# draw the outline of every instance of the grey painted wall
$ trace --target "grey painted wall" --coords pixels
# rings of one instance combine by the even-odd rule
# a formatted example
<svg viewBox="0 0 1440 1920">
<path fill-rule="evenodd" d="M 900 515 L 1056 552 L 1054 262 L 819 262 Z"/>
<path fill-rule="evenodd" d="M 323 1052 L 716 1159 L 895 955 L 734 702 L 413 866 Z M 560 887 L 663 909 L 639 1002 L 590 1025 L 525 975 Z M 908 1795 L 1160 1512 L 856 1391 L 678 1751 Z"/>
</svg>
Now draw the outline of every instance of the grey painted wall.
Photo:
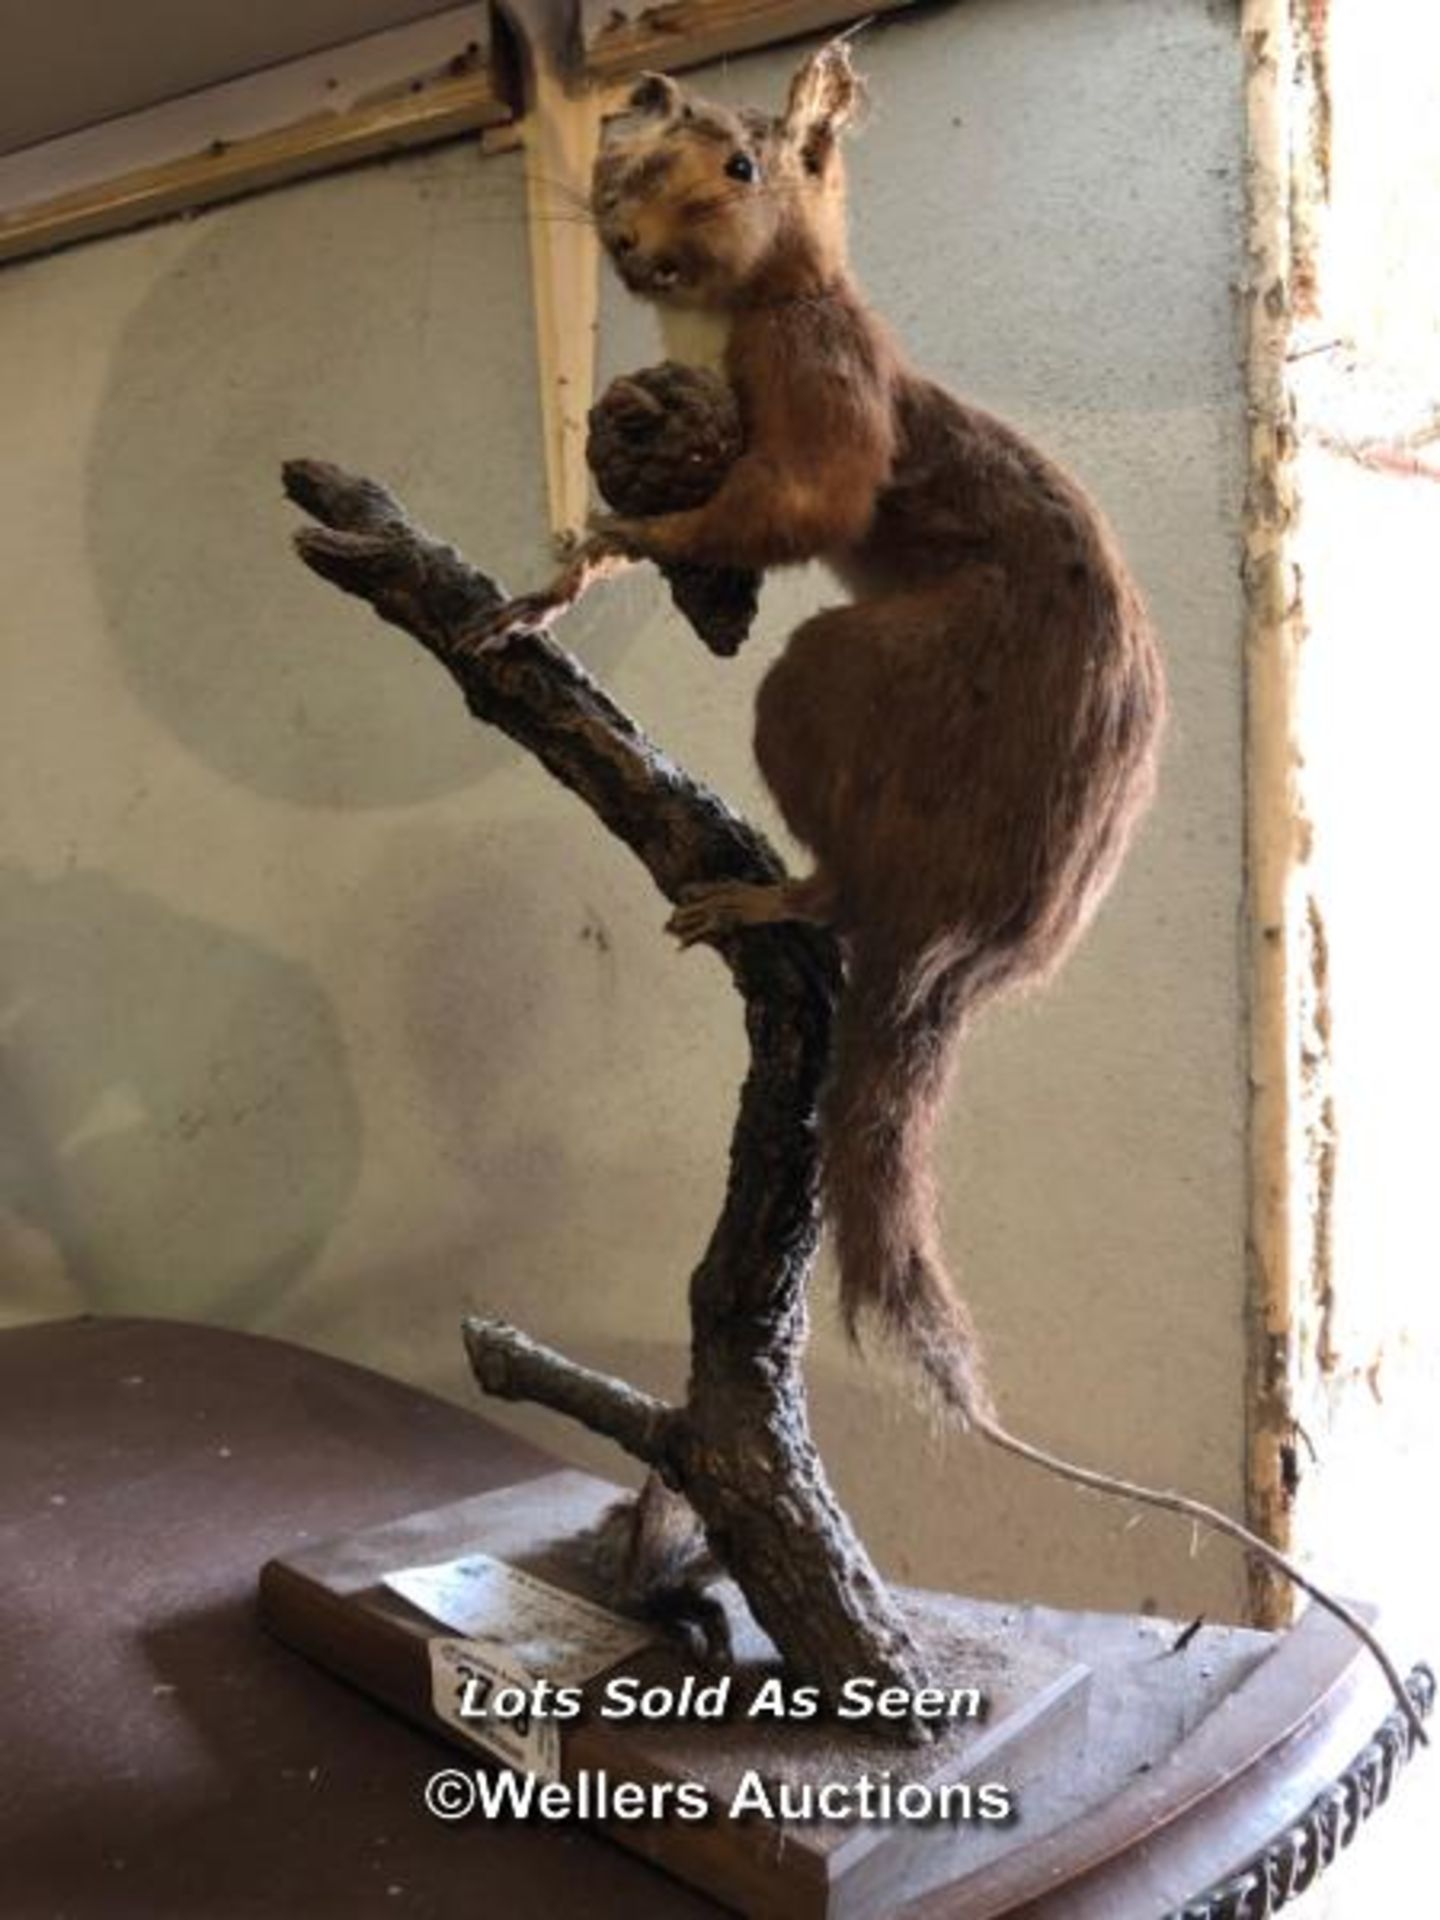
<svg viewBox="0 0 1440 1920">
<path fill-rule="evenodd" d="M 586 1360 L 669 1390 L 683 1379 L 684 1279 L 717 1207 L 742 1045 L 736 1006 L 712 957 L 671 953 L 649 885 L 513 748 L 477 733 L 431 665 L 290 560 L 277 463 L 309 449 L 391 479 L 420 515 L 518 583 L 544 566 L 543 501 L 518 166 L 459 147 L 327 180 L 0 274 L 0 536 L 6 688 L 0 726 L 4 859 L 1 1313 L 138 1310 L 228 1320 L 314 1343 L 465 1397 L 454 1323 L 467 1306 L 496 1308 Z M 972 1043 L 942 1157 L 950 1241 L 990 1346 L 1003 1405 L 1023 1431 L 1092 1460 L 1238 1506 L 1242 1498 L 1243 1282 L 1239 493 L 1242 413 L 1232 309 L 1241 128 L 1234 20 L 1198 0 L 974 0 L 874 30 L 864 56 L 877 104 L 854 156 L 855 256 L 871 292 L 929 368 L 1029 429 L 1088 482 L 1121 530 L 1165 635 L 1177 706 L 1160 803 L 1115 897 L 1066 977 L 1043 997 L 996 1012 Z M 927 1430 L 897 1379 L 843 1352 L 825 1278 L 812 1368 L 820 1430 L 840 1488 L 890 1571 L 944 1585 L 1176 1612 L 1238 1608 L 1242 1582 L 1227 1551 L 1048 1483 Z M 718 664 L 676 625 L 650 581 L 624 582 L 574 620 L 570 640 L 669 749 L 773 826 L 748 755 L 751 692 L 790 624 L 834 588 L 812 572 L 773 582 L 748 653 Z M 656 356 L 649 318 L 608 296 L 601 343 L 607 371 Z M 714 91 L 778 100 L 792 54 L 731 62 Z M 567 1453 L 614 1471 L 614 1456 L 542 1414 L 501 1414 Z"/>
</svg>

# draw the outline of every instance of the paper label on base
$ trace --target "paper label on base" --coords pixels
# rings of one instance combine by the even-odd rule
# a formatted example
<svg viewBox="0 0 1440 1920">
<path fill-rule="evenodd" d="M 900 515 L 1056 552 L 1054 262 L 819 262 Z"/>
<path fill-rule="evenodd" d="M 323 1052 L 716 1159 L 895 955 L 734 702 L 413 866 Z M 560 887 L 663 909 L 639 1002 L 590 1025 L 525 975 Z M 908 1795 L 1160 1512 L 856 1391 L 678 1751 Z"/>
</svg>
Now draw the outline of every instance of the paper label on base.
<svg viewBox="0 0 1440 1920">
<path fill-rule="evenodd" d="M 474 1552 L 447 1562 L 401 1570 L 384 1576 L 384 1584 L 418 1609 L 465 1639 L 481 1642 L 517 1664 L 531 1681 L 545 1677 L 560 1684 L 579 1684 L 626 1658 L 629 1654 L 659 1638 L 654 1629 L 628 1619 L 484 1553 Z"/>
<path fill-rule="evenodd" d="M 471 1744 L 545 1781 L 561 1778 L 560 1732 L 555 1720 L 530 1713 L 525 1706 L 540 1680 L 577 1687 L 659 1637 L 653 1628 L 634 1622 L 488 1555 L 477 1552 L 449 1561 L 386 1574 L 384 1584 L 412 1605 L 461 1637 L 433 1637 L 428 1641 L 432 1707 L 437 1717 Z"/>
<path fill-rule="evenodd" d="M 526 1698 L 533 1689 L 535 1677 L 501 1648 L 481 1641 L 435 1637 L 429 1640 L 432 1707 L 438 1718 L 469 1742 L 510 1766 L 547 1781 L 561 1778 L 560 1731 L 555 1722 L 514 1708 L 516 1700 Z M 497 1699 L 510 1702 L 503 1716 L 487 1712 L 487 1704 Z"/>
</svg>

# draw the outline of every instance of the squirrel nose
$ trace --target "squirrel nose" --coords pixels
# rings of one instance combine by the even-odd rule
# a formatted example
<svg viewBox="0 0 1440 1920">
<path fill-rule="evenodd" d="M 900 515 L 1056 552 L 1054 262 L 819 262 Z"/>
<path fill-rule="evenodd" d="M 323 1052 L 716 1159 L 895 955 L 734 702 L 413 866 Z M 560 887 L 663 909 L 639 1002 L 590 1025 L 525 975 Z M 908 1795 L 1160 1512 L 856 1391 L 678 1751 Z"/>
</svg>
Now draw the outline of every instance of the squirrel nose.
<svg viewBox="0 0 1440 1920">
<path fill-rule="evenodd" d="M 634 232 L 627 230 L 622 230 L 615 235 L 611 243 L 612 251 L 617 255 L 625 255 L 634 252 L 638 244 L 638 239 Z"/>
</svg>

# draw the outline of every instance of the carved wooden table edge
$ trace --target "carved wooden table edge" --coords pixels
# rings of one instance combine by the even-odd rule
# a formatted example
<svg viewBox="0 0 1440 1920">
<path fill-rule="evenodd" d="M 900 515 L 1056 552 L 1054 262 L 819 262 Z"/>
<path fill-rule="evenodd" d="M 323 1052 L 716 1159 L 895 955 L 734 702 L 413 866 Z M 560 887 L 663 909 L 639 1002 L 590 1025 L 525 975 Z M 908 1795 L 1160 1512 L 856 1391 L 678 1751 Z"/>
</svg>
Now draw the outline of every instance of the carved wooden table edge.
<svg viewBox="0 0 1440 1920">
<path fill-rule="evenodd" d="M 1164 1920 L 1265 1920 L 1315 1885 L 1321 1874 L 1349 1847 L 1363 1824 L 1388 1800 L 1396 1779 L 1419 1745 L 1414 1730 L 1397 1707 L 1385 1718 L 1369 1742 L 1327 1788 L 1316 1795 L 1299 1819 L 1285 1827 L 1236 1873 L 1164 1916 Z M 1406 1689 L 1423 1719 L 1433 1712 L 1437 1686 L 1436 1677 L 1429 1664 L 1418 1663 L 1407 1676 Z"/>
</svg>

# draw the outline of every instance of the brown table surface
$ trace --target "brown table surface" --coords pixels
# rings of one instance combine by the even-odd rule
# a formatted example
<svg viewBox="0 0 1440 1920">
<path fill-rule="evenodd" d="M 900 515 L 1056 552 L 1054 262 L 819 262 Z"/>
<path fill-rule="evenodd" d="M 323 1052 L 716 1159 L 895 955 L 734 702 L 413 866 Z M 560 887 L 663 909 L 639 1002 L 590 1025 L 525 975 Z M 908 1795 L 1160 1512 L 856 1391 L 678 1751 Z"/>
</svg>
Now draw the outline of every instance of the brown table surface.
<svg viewBox="0 0 1440 1920">
<path fill-rule="evenodd" d="M 114 1920 L 252 1916 L 297 1920 L 473 1916 L 711 1916 L 721 1909 L 607 1843 L 571 1829 L 446 1827 L 424 1812 L 420 1791 L 448 1754 L 432 1740 L 267 1638 L 256 1623 L 255 1576 L 265 1559 L 312 1540 L 540 1474 L 555 1462 L 483 1420 L 366 1371 L 279 1342 L 178 1323 L 87 1319 L 10 1330 L 0 1336 L 0 1908 L 4 1920 Z"/>
<path fill-rule="evenodd" d="M 481 1916 L 716 1916 L 722 1908 L 578 1826 L 439 1823 L 423 1809 L 425 1780 L 455 1758 L 447 1748 L 266 1636 L 257 1620 L 256 1577 L 264 1562 L 305 1546 L 539 1476 L 557 1463 L 479 1417 L 366 1371 L 277 1341 L 174 1322 L 82 1319 L 0 1332 L 0 1920 L 228 1920 L 245 1914 L 304 1920 Z M 1387 1704 L 1368 1664 L 1324 1616 L 1309 1616 L 1272 1658 L 1270 1636 L 1205 1627 L 1185 1660 L 1169 1659 L 1163 1623 L 1024 1608 L 1039 1633 L 1091 1664 L 1094 1680 L 1085 1766 L 1050 1784 L 1053 1840 L 1028 1808 L 1025 1875 L 1054 1860 L 1056 1893 L 1033 1906 L 1047 1920 L 1149 1920 L 1238 1866 L 1300 1815 L 1362 1748 Z M 1001 1859 L 964 1912 L 1032 1912 L 1006 1892 L 1015 1862 Z M 959 1910 L 943 1891 L 920 1902 L 916 1918 Z M 1202 1788 L 1207 1797 L 1193 1817 L 1169 1818 Z M 1152 1797 L 1171 1822 L 1158 1834 L 1147 1807 Z"/>
</svg>

